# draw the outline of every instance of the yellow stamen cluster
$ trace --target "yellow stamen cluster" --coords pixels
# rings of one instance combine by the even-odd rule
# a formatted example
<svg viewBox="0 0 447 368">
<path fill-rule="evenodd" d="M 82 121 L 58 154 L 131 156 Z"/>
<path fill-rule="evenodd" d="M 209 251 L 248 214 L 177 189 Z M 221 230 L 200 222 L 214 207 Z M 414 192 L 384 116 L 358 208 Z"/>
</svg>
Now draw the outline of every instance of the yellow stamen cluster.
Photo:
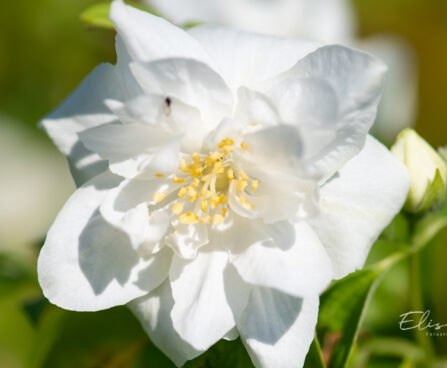
<svg viewBox="0 0 447 368">
<path fill-rule="evenodd" d="M 214 224 L 218 225 L 222 224 L 228 211 L 228 199 L 225 194 L 231 183 L 235 183 L 239 203 L 249 209 L 253 209 L 254 205 L 249 203 L 242 195 L 248 185 L 254 192 L 258 187 L 259 181 L 250 179 L 243 171 L 235 171 L 231 167 L 231 154 L 235 148 L 235 142 L 230 138 L 225 138 L 217 145 L 219 149 L 206 155 L 197 153 L 192 154 L 188 160 L 182 159 L 179 166 L 182 173 L 180 176 L 173 176 L 172 181 L 177 184 L 184 184 L 177 192 L 178 199 L 171 208 L 172 212 L 178 216 L 180 222 L 184 224 Z M 153 196 L 153 201 L 160 202 L 165 198 L 165 194 L 157 191 Z M 184 213 L 185 209 L 189 210 L 192 206 L 193 210 Z M 245 144 L 241 143 L 241 148 L 246 148 Z M 161 174 L 155 175 L 162 178 Z"/>
</svg>

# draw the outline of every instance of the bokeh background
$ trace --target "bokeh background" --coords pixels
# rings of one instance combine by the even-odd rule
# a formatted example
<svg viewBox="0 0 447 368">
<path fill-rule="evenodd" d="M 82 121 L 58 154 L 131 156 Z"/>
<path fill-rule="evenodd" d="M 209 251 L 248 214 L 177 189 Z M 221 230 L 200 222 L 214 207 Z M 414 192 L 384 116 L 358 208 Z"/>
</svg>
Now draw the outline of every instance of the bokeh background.
<svg viewBox="0 0 447 368">
<path fill-rule="evenodd" d="M 68 312 L 48 304 L 42 296 L 36 280 L 36 259 L 47 230 L 62 205 L 74 189 L 65 161 L 42 131 L 38 129 L 37 122 L 63 100 L 99 62 L 115 62 L 114 35 L 112 31 L 88 27 L 81 22 L 78 14 L 97 1 L 91 0 L 1 0 L 0 5 L 0 362 L 0 368 L 29 367 L 148 367 L 146 358 L 150 357 L 152 367 L 169 367 L 173 366 L 148 341 L 135 319 L 124 307 L 93 314 Z M 353 4 L 358 17 L 360 36 L 391 34 L 404 39 L 414 51 L 419 72 L 416 130 L 435 147 L 447 144 L 447 0 L 354 0 Z M 403 262 L 388 273 L 375 294 L 362 329 L 357 357 L 353 364 L 362 367 L 372 340 L 384 345 L 382 353 L 369 360 L 368 366 L 393 367 L 400 364 L 386 348 L 393 337 L 401 334 L 397 325 L 399 315 L 408 311 L 407 265 Z M 446 234 L 442 234 L 424 252 L 423 276 L 426 303 L 435 320 L 447 323 L 447 253 Z M 221 367 L 221 349 L 197 364 L 204 367 Z M 447 355 L 447 336 L 434 339 L 440 355 Z M 391 252 L 379 243 L 371 253 L 371 261 Z M 240 347 L 229 344 L 224 348 L 231 352 Z"/>
</svg>

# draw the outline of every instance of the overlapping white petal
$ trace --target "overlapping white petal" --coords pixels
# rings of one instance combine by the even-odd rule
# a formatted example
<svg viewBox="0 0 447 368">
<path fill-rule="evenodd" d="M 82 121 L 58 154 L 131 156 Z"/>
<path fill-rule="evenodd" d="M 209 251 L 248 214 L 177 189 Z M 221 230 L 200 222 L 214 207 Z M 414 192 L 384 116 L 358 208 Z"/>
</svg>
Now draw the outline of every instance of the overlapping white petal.
<svg viewBox="0 0 447 368">
<path fill-rule="evenodd" d="M 163 19 L 138 10 L 132 7 L 125 5 L 122 0 L 117 0 L 112 3 L 110 14 L 110 18 L 114 24 L 118 32 L 119 36 L 129 55 L 134 61 L 147 62 L 159 59 L 180 57 L 185 58 L 190 58 L 208 63 L 211 62 L 208 56 L 198 42 L 189 36 L 182 30 L 174 26 Z"/>
<path fill-rule="evenodd" d="M 184 103 L 196 107 L 201 111 L 203 120 L 213 126 L 217 125 L 224 116 L 231 114 L 233 102 L 231 93 L 222 78 L 206 64 L 202 62 L 185 58 L 171 58 L 167 60 L 159 60 L 144 64 L 140 64 L 136 63 L 131 65 L 131 69 L 135 77 L 146 92 L 175 97 Z"/>
<path fill-rule="evenodd" d="M 169 253 L 157 255 L 148 260 L 141 259 L 134 250 L 127 234 L 114 228 L 104 220 L 99 212 L 98 207 L 110 189 L 119 184 L 120 178 L 105 172 L 96 177 L 77 190 L 63 208 L 51 228 L 39 257 L 38 264 L 39 282 L 46 297 L 53 303 L 61 307 L 72 310 L 85 311 L 99 310 L 126 303 L 149 292 L 167 277 L 170 261 Z M 146 282 L 149 273 L 151 282 Z"/>
<path fill-rule="evenodd" d="M 252 290 L 249 301 L 244 313 L 238 323 L 238 328 L 242 339 L 256 367 L 261 368 L 283 368 L 302 367 L 307 353 L 314 336 L 318 313 L 318 296 L 310 296 L 304 299 L 288 296 L 272 289 L 258 287 Z"/>
<path fill-rule="evenodd" d="M 235 271 L 228 263 L 228 254 L 208 248 L 202 252 L 201 251 L 193 261 L 186 261 L 174 256 L 169 276 L 175 303 L 172 310 L 171 315 L 174 327 L 178 333 L 182 337 L 198 350 L 205 350 L 222 338 L 235 326 L 236 320 L 244 308 L 247 302 L 250 288 L 240 280 Z"/>
<path fill-rule="evenodd" d="M 279 242 L 273 245 L 263 241 L 252 244 L 247 250 L 233 259 L 232 263 L 246 282 L 262 287 L 273 288 L 286 294 L 304 298 L 310 295 L 315 295 L 323 291 L 329 283 L 332 277 L 332 269 L 331 262 L 319 240 L 310 227 L 306 223 L 302 222 L 295 226 L 293 243 Z"/>
<path fill-rule="evenodd" d="M 335 276 L 340 278 L 362 267 L 366 259 L 370 248 L 381 232 L 391 221 L 394 216 L 403 206 L 409 187 L 409 173 L 402 163 L 398 160 L 381 144 L 369 135 L 365 148 L 342 168 L 337 174 L 321 187 L 320 215 L 307 220 L 318 235 L 332 260 Z"/>
<path fill-rule="evenodd" d="M 386 66 L 377 59 L 367 54 L 340 46 L 326 46 L 319 49 L 301 60 L 291 69 L 276 77 L 270 92 L 278 105 L 280 113 L 288 124 L 296 124 L 302 133 L 304 164 L 308 175 L 318 177 L 330 176 L 334 173 L 355 154 L 361 150 L 364 144 L 367 133 L 373 124 L 381 94 L 381 88 Z M 324 109 L 330 107 L 328 112 L 322 115 L 318 106 L 323 103 Z M 303 101 L 302 95 L 306 96 Z M 319 146 L 319 150 L 314 149 Z"/>
<path fill-rule="evenodd" d="M 79 140 L 78 133 L 86 129 L 102 124 L 116 120 L 115 116 L 107 109 L 103 102 L 105 98 L 122 98 L 120 81 L 117 76 L 115 67 L 109 64 L 101 64 L 84 80 L 80 86 L 61 106 L 41 121 L 41 125 L 53 140 L 61 152 L 68 157 L 72 174 L 77 185 L 81 185 L 96 175 L 106 170 L 107 164 L 101 161 L 97 154 L 85 148 Z"/>
<path fill-rule="evenodd" d="M 286 39 L 241 32 L 221 27 L 205 25 L 193 28 L 188 32 L 199 41 L 202 46 L 213 59 L 217 69 L 222 75 L 229 86 L 235 89 L 241 86 L 255 88 L 263 81 L 289 69 L 299 60 L 311 52 L 316 50 L 321 44 L 309 41 Z"/>
<path fill-rule="evenodd" d="M 129 304 L 130 309 L 134 312 L 153 343 L 173 361 L 179 367 L 183 365 L 186 361 L 194 358 L 204 352 L 195 349 L 187 342 L 180 337 L 173 324 L 170 314 L 174 305 L 171 288 L 169 281 L 165 281 L 161 286 L 154 290 L 146 296 L 136 299 Z"/>
</svg>

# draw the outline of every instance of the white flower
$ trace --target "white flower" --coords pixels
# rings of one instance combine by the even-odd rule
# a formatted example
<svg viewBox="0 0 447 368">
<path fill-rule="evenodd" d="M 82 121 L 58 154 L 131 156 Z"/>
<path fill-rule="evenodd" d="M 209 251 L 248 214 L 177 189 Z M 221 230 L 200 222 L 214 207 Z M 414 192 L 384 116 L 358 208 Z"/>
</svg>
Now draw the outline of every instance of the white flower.
<svg viewBox="0 0 447 368">
<path fill-rule="evenodd" d="M 231 339 L 240 335 L 257 367 L 301 367 L 314 334 L 318 308 L 318 296 L 333 277 L 339 278 L 362 266 L 371 244 L 404 203 L 408 187 L 407 169 L 368 133 L 376 113 L 384 65 L 367 54 L 338 46 L 321 47 L 314 43 L 256 35 L 212 27 L 198 27 L 187 33 L 159 18 L 114 1 L 110 15 L 117 29 L 118 65 L 100 64 L 69 99 L 42 123 L 61 150 L 68 155 L 75 176 L 82 185 L 65 205 L 49 232 L 38 262 L 39 281 L 47 298 L 66 309 L 92 311 L 128 303 L 156 345 L 179 366 L 223 338 Z"/>
<path fill-rule="evenodd" d="M 389 69 L 384 87 L 384 94 L 373 129 L 374 134 L 387 143 L 391 144 L 401 130 L 414 124 L 417 108 L 417 74 L 415 58 L 411 49 L 404 41 L 394 36 L 380 35 L 358 40 L 355 13 L 350 0 L 145 0 L 146 4 L 177 24 L 182 25 L 198 22 L 220 24 L 244 30 L 282 36 L 312 39 L 329 44 L 340 44 L 354 46 L 378 56 L 386 63 Z"/>
<path fill-rule="evenodd" d="M 447 173 L 447 165 L 441 155 L 437 152 L 421 137 L 413 129 L 406 129 L 400 133 L 398 139 L 391 149 L 392 153 L 402 161 L 407 167 L 409 171 L 411 179 L 411 186 L 405 206 L 409 211 L 415 213 L 423 211 L 439 204 L 446 199 Z"/>
</svg>

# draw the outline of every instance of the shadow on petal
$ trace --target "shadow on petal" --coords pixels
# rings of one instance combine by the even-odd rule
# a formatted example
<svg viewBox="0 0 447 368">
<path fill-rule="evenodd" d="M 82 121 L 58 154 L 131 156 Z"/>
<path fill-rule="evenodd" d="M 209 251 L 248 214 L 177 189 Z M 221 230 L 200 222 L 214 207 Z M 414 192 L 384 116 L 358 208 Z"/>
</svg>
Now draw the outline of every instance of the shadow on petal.
<svg viewBox="0 0 447 368">
<path fill-rule="evenodd" d="M 245 339 L 252 339 L 270 345 L 275 345 L 286 333 L 291 328 L 298 317 L 302 309 L 303 299 L 294 297 L 273 289 L 258 287 L 253 287 L 248 304 L 241 319 L 238 323 L 238 326 L 243 326 L 244 336 Z M 272 321 L 272 312 L 274 316 Z"/>
<path fill-rule="evenodd" d="M 81 141 L 77 141 L 73 146 L 70 151 L 68 155 L 69 159 L 68 160 L 69 167 L 75 182 L 76 186 L 79 187 L 91 179 L 95 176 L 107 171 L 108 165 L 107 161 L 103 160 L 95 153 L 89 150 L 83 145 Z"/>
<path fill-rule="evenodd" d="M 133 248 L 127 235 L 105 221 L 97 209 L 90 219 L 87 225 L 82 232 L 79 239 L 79 261 L 80 267 L 90 284 L 96 295 L 100 295 L 115 278 L 119 284 L 124 285 L 129 279 L 132 269 L 137 265 L 139 258 L 137 254 Z"/>
</svg>

